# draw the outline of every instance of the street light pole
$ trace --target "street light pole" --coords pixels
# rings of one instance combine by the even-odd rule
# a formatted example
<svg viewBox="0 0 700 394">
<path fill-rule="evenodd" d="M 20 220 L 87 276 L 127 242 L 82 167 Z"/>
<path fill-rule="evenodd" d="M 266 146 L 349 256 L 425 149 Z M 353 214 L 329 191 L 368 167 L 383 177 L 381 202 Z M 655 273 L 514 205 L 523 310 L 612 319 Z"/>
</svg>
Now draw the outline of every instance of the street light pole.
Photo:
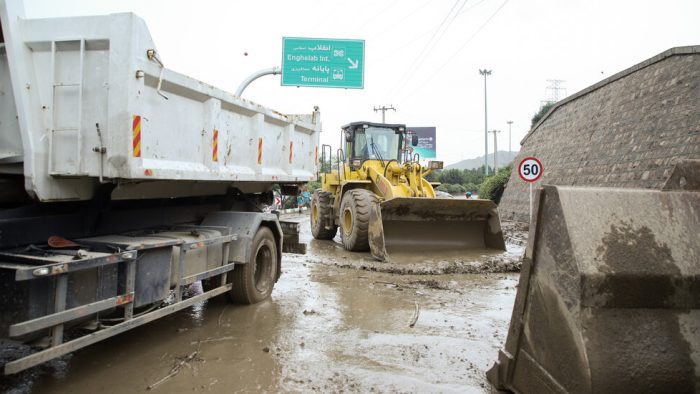
<svg viewBox="0 0 700 394">
<path fill-rule="evenodd" d="M 487 158 L 488 154 L 488 136 L 487 113 L 487 76 L 491 74 L 492 70 L 480 69 L 479 74 L 484 76 L 484 102 L 485 124 L 485 144 L 484 167 L 484 174 L 488 176 L 488 162 Z"/>
<path fill-rule="evenodd" d="M 497 165 L 497 133 L 499 133 L 502 131 L 498 130 L 491 130 L 493 131 L 488 131 L 494 134 L 494 158 L 493 162 L 494 164 L 494 169 L 493 167 L 494 174 L 496 173 L 498 168 Z"/>
<path fill-rule="evenodd" d="M 511 145 L 511 127 L 513 123 L 513 121 L 507 121 L 507 123 L 509 126 L 509 153 L 512 152 Z"/>
</svg>

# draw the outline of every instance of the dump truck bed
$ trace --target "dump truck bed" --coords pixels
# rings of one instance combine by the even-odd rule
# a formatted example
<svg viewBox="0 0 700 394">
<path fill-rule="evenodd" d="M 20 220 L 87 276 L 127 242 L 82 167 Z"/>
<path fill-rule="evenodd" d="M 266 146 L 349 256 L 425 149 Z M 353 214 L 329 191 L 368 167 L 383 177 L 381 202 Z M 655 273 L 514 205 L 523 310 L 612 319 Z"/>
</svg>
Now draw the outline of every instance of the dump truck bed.
<svg viewBox="0 0 700 394">
<path fill-rule="evenodd" d="M 100 182 L 113 181 L 120 183 L 112 198 L 156 198 L 192 195 L 220 194 L 231 186 L 250 192 L 266 190 L 273 183 L 303 183 L 315 177 L 321 114 L 315 109 L 307 115 L 285 115 L 163 67 L 168 61 L 161 58 L 143 20 L 131 13 L 100 16 L 41 19 L 24 19 L 21 2 L 14 0 L 0 0 L 0 13 L 3 36 L 0 45 L 0 84 L 4 94 L 0 107 L 0 177 L 24 175 L 24 189 L 39 201 L 84 200 L 92 198 Z M 201 62 L 217 61 L 215 55 Z"/>
</svg>

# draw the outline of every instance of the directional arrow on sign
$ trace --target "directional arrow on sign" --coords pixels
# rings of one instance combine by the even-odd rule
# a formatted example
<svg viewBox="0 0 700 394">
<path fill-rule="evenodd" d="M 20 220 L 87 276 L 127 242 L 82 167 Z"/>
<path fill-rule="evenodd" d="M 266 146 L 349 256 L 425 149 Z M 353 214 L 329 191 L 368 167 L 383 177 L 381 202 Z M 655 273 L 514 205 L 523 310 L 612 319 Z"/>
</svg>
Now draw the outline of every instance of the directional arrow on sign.
<svg viewBox="0 0 700 394">
<path fill-rule="evenodd" d="M 359 60 L 357 60 L 353 61 L 352 59 L 348 58 L 346 59 L 349 61 L 350 65 L 348 68 L 349 69 L 356 69 L 358 68 Z"/>
</svg>

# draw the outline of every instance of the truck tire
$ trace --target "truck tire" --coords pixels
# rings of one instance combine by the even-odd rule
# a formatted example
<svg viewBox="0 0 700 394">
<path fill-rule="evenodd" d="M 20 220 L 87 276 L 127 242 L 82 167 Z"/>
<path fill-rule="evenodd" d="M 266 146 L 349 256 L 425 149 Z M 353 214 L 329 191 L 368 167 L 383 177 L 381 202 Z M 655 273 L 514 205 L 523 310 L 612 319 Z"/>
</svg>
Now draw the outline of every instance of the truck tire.
<svg viewBox="0 0 700 394">
<path fill-rule="evenodd" d="M 368 234 L 368 230 L 371 204 L 376 203 L 377 197 L 369 191 L 364 189 L 355 189 L 346 192 L 342 199 L 339 216 L 341 228 L 341 235 L 343 244 L 346 250 L 353 251 L 369 251 Z"/>
<path fill-rule="evenodd" d="M 264 300 L 269 297 L 273 289 L 275 281 L 277 277 L 277 257 L 278 253 L 274 236 L 271 230 L 265 226 L 261 226 L 254 237 L 253 242 L 251 258 L 246 264 L 237 265 L 228 277 L 233 286 L 228 294 L 231 301 L 238 304 L 254 304 Z"/>
<path fill-rule="evenodd" d="M 326 240 L 330 240 L 334 238 L 337 232 L 337 225 L 334 224 L 332 218 L 331 193 L 318 190 L 316 190 L 312 196 L 310 205 L 311 227 L 311 232 L 315 239 Z"/>
</svg>

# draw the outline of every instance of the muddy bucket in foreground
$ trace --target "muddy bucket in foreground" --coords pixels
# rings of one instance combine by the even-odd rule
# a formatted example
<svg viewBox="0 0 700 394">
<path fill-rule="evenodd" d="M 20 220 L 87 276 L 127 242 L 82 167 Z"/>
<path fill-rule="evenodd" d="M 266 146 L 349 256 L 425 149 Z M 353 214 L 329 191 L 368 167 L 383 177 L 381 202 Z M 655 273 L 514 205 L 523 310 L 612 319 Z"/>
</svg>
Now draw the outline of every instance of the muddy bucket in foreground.
<svg viewBox="0 0 700 394">
<path fill-rule="evenodd" d="M 457 257 L 489 250 L 506 250 L 496 204 L 489 200 L 470 200 L 419 198 L 394 198 L 372 207 L 370 212 L 369 233 L 369 242 L 372 256 L 379 260 L 386 260 L 397 254 L 428 254 L 435 259 Z"/>
<path fill-rule="evenodd" d="M 495 365 L 486 375 L 497 388 L 521 393 L 688 393 L 700 391 L 700 192 L 558 187 L 546 186 L 537 194 L 536 207 L 507 339 Z"/>
</svg>

